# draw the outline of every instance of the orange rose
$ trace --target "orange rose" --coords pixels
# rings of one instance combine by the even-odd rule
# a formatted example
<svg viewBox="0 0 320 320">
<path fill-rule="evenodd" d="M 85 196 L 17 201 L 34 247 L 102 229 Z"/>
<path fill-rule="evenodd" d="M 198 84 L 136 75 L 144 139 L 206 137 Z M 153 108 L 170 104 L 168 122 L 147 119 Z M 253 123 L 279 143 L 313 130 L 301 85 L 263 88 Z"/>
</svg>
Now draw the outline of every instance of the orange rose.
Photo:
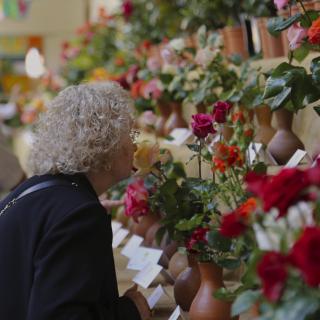
<svg viewBox="0 0 320 320">
<path fill-rule="evenodd" d="M 313 21 L 312 25 L 311 26 L 308 31 L 308 35 L 309 41 L 311 44 L 320 44 L 320 16 L 317 20 Z"/>
</svg>

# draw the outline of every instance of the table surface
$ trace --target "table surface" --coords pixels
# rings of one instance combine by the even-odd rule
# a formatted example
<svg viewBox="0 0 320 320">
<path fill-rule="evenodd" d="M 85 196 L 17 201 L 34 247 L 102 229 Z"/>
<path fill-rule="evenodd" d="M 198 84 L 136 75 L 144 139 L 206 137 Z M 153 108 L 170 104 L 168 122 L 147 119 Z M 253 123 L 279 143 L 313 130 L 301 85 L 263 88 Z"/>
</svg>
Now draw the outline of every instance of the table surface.
<svg viewBox="0 0 320 320">
<path fill-rule="evenodd" d="M 154 281 L 148 289 L 138 288 L 143 293 L 145 297 L 148 297 L 159 284 L 163 286 L 166 293 L 160 300 L 156 305 L 153 311 L 153 315 L 152 320 L 168 320 L 170 316 L 176 307 L 176 305 L 173 296 L 173 286 L 166 283 L 166 282 L 160 274 Z M 120 253 L 121 248 L 114 249 L 114 254 L 117 273 L 119 292 L 121 296 L 127 289 L 133 285 L 132 278 L 136 275 L 137 271 L 130 270 L 126 269 L 128 259 Z M 251 320 L 254 318 L 248 315 L 244 315 L 240 317 L 240 320 Z M 189 319 L 187 314 L 184 314 L 184 319 L 187 320 Z"/>
</svg>

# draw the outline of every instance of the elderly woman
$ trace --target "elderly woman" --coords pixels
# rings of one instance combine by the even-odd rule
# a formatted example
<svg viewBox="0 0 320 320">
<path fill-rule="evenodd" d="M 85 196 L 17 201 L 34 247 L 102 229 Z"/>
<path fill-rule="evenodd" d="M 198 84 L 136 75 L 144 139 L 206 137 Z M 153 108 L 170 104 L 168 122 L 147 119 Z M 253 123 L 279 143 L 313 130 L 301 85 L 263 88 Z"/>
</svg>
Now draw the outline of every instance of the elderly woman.
<svg viewBox="0 0 320 320">
<path fill-rule="evenodd" d="M 149 319 L 150 312 L 145 298 L 134 288 L 129 289 L 123 297 L 119 297 L 117 287 L 112 250 L 112 234 L 110 218 L 97 197 L 111 186 L 130 175 L 134 150 L 134 145 L 130 138 L 132 122 L 130 111 L 130 101 L 125 91 L 113 82 L 106 83 L 71 86 L 61 92 L 51 103 L 39 121 L 31 156 L 31 168 L 35 175 L 19 186 L 0 203 L 0 320 L 52 320 Z"/>
</svg>

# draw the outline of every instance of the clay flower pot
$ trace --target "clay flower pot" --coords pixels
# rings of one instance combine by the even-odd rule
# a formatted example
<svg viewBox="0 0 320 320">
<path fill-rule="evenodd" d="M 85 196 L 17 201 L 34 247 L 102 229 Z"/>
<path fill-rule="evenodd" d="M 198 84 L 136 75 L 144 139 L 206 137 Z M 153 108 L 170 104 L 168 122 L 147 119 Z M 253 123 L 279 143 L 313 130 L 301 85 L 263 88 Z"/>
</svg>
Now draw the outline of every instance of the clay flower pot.
<svg viewBox="0 0 320 320">
<path fill-rule="evenodd" d="M 299 138 L 292 132 L 293 113 L 283 108 L 280 109 L 274 112 L 277 120 L 278 128 L 276 133 L 269 143 L 268 145 L 268 149 L 271 154 L 280 165 L 285 165 L 292 156 L 296 151 L 298 149 L 305 149 L 303 144 Z"/>
<path fill-rule="evenodd" d="M 216 291 L 224 286 L 222 278 L 222 268 L 217 265 L 213 262 L 207 262 L 205 263 L 199 263 L 199 267 L 201 276 L 201 284 L 196 296 L 191 305 L 189 315 L 190 320 L 231 320 L 231 302 L 222 301 L 217 299 L 212 296 Z"/>
<path fill-rule="evenodd" d="M 264 106 L 256 107 L 255 112 L 258 124 L 259 124 L 256 137 L 255 136 L 255 141 L 261 143 L 265 145 L 269 145 L 268 144 L 275 134 L 276 130 L 272 127 L 271 123 L 272 119 L 272 113 L 270 107 L 266 105 L 262 105 Z"/>
<path fill-rule="evenodd" d="M 188 128 L 188 123 L 184 120 L 182 110 L 182 104 L 178 102 L 171 102 L 171 113 L 165 125 L 164 131 L 165 135 L 169 135 L 172 130 L 176 128 Z"/>
<path fill-rule="evenodd" d="M 173 278 L 176 279 L 181 272 L 185 270 L 188 266 L 188 262 L 187 257 L 186 255 L 182 254 L 178 251 L 175 253 L 174 253 L 169 262 L 168 270 Z"/>
<path fill-rule="evenodd" d="M 228 55 L 235 54 L 240 54 L 244 59 L 249 57 L 248 50 L 246 44 L 246 38 L 245 33 L 242 27 L 240 26 L 228 26 L 224 28 L 223 29 L 223 33 L 225 45 L 226 50 Z"/>
<path fill-rule="evenodd" d="M 188 266 L 185 270 L 180 273 L 175 282 L 174 289 L 174 295 L 177 306 L 178 305 L 185 311 L 189 311 L 191 304 L 195 297 L 200 287 L 200 283 L 201 283 L 199 267 L 194 255 L 188 255 Z"/>
<path fill-rule="evenodd" d="M 138 223 L 134 222 L 132 227 L 131 231 L 137 235 L 141 236 L 141 237 L 145 238 L 147 232 L 153 224 L 160 220 L 160 218 L 158 214 L 152 213 L 151 212 L 145 216 L 139 218 L 139 222 Z"/>
<path fill-rule="evenodd" d="M 170 104 L 162 101 L 159 101 L 158 104 L 159 115 L 155 124 L 155 132 L 157 136 L 161 137 L 165 136 L 165 125 L 170 115 L 171 109 Z"/>
</svg>

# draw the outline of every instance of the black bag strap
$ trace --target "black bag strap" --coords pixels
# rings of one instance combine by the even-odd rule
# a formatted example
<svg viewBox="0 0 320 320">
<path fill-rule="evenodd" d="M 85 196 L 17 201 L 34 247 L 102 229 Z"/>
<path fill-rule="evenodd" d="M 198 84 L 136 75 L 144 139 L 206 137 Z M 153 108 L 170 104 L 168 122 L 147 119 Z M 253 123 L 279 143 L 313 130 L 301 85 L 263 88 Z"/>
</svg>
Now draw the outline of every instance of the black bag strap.
<svg viewBox="0 0 320 320">
<path fill-rule="evenodd" d="M 61 186 L 59 185 L 79 187 L 78 186 L 75 182 L 72 182 L 59 179 L 55 179 L 53 180 L 45 181 L 32 186 L 28 188 L 21 193 L 6 204 L 4 208 L 0 211 L 0 218 L 6 211 L 6 210 L 13 206 L 18 200 L 34 192 L 55 186 Z"/>
</svg>

